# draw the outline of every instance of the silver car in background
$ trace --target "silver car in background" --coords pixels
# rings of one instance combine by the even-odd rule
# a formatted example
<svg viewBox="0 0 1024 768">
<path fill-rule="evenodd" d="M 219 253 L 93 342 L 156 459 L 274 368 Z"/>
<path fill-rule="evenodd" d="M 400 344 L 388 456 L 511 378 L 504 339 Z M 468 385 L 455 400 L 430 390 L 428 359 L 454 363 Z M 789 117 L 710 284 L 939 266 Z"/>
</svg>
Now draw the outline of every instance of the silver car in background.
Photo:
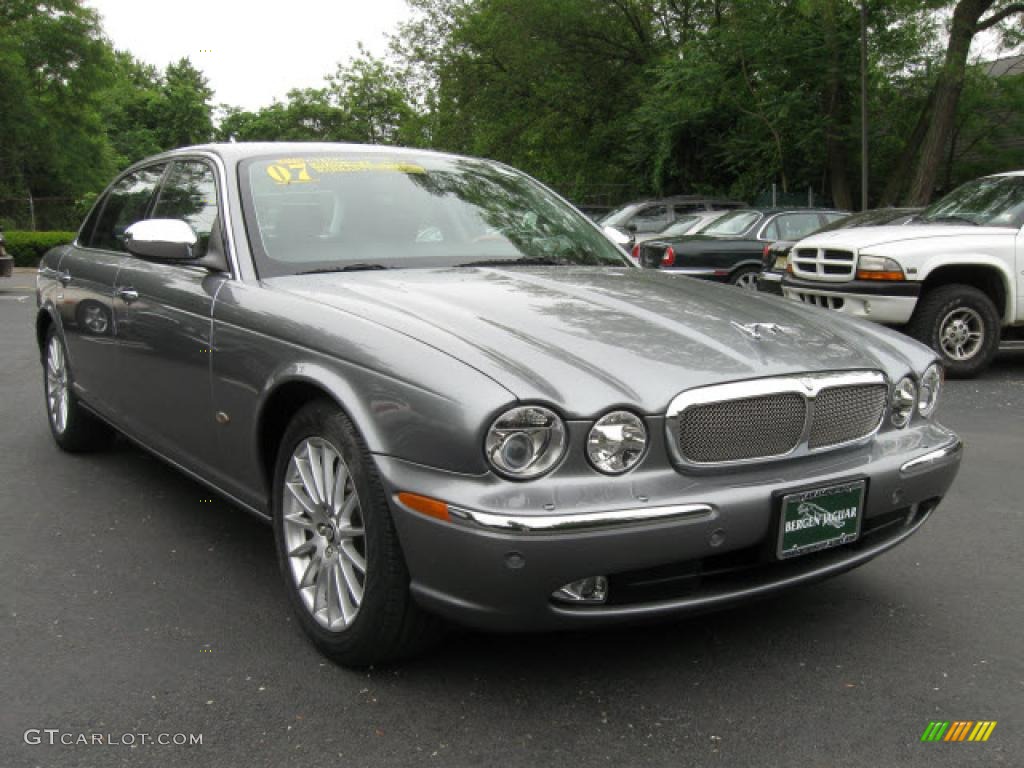
<svg viewBox="0 0 1024 768">
<path fill-rule="evenodd" d="M 409 655 L 436 637 L 444 619 L 495 631 L 578 628 L 706 610 L 838 574 L 894 547 L 923 526 L 953 482 L 962 455 L 960 440 L 934 420 L 943 374 L 928 348 L 880 327 L 799 305 L 638 268 L 590 221 L 530 177 L 494 162 L 420 151 L 328 144 L 230 144 L 187 148 L 148 159 L 123 172 L 99 198 L 72 244 L 49 251 L 39 267 L 36 323 L 50 431 L 60 448 L 77 452 L 105 446 L 115 430 L 272 525 L 284 586 L 301 626 L 323 652 L 345 664 L 362 665 Z"/>
</svg>

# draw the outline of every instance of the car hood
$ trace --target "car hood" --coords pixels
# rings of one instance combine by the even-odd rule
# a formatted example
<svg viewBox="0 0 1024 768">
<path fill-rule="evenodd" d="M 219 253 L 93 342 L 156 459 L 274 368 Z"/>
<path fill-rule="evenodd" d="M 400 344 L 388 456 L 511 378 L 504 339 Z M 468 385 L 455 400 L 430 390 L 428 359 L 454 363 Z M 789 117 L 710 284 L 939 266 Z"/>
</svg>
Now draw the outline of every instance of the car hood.
<svg viewBox="0 0 1024 768">
<path fill-rule="evenodd" d="M 524 401 L 555 403 L 568 417 L 588 418 L 615 405 L 637 408 L 648 414 L 663 413 L 671 399 L 682 390 L 713 383 L 812 371 L 879 369 L 893 375 L 924 367 L 934 356 L 924 347 L 877 326 L 787 301 L 651 270 L 611 268 L 509 268 L 414 269 L 280 277 L 264 281 L 269 288 L 286 291 L 338 311 L 356 315 L 412 337 L 487 375 Z M 783 329 L 756 339 L 740 325 L 773 322 Z M 452 375 L 461 375 L 454 360 Z"/>
<path fill-rule="evenodd" d="M 906 224 L 842 229 L 810 236 L 799 242 L 799 247 L 842 247 L 859 250 L 871 247 L 912 240 L 955 238 L 990 237 L 994 234 L 1005 233 L 1013 237 L 1016 231 L 1010 228 L 944 224 Z"/>
</svg>

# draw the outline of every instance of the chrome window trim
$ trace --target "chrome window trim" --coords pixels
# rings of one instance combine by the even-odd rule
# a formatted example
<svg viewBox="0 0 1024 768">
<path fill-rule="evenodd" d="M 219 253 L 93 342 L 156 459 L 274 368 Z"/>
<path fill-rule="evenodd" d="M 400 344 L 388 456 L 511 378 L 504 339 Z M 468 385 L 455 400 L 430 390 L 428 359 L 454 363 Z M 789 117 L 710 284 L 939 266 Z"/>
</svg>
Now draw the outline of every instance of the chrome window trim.
<svg viewBox="0 0 1024 768">
<path fill-rule="evenodd" d="M 669 455 L 677 466 L 695 470 L 758 464 L 794 457 L 814 455 L 867 443 L 877 434 L 884 422 L 889 409 L 889 379 L 883 372 L 874 370 L 860 370 L 845 372 L 827 372 L 746 380 L 696 388 L 682 392 L 671 401 L 666 412 L 665 433 Z M 678 447 L 679 417 L 688 408 L 750 398 L 789 393 L 799 394 L 805 399 L 806 407 L 803 429 L 795 447 L 784 453 L 752 458 L 713 462 L 695 462 L 683 456 Z M 815 398 L 821 391 L 835 387 L 879 384 L 887 386 L 886 404 L 874 429 L 865 436 L 852 440 L 813 449 L 808 446 L 813 422 Z"/>
<path fill-rule="evenodd" d="M 505 533 L 548 534 L 586 531 L 637 525 L 660 523 L 713 516 L 716 510 L 712 505 L 700 503 L 614 510 L 586 513 L 544 514 L 540 515 L 500 514 L 471 510 L 450 505 L 448 509 L 451 517 L 455 520 L 491 531 Z"/>
</svg>

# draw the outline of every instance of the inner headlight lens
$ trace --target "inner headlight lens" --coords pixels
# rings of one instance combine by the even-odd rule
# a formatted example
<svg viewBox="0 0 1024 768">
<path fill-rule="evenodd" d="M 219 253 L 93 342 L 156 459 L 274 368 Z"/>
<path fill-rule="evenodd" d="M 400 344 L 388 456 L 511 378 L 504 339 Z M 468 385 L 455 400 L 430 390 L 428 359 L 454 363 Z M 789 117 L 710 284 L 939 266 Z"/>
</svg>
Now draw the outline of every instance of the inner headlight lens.
<svg viewBox="0 0 1024 768">
<path fill-rule="evenodd" d="M 893 259 L 885 257 L 866 255 L 859 255 L 857 270 L 857 279 L 864 280 L 884 280 L 901 281 L 906 278 L 900 264 Z"/>
<path fill-rule="evenodd" d="M 921 379 L 918 395 L 918 412 L 924 417 L 930 416 L 936 409 L 938 402 L 943 379 L 943 369 L 939 363 L 934 363 L 926 369 Z"/>
<path fill-rule="evenodd" d="M 600 418 L 591 429 L 587 441 L 587 450 L 588 458 L 596 469 L 607 474 L 621 474 L 631 469 L 642 459 L 647 447 L 647 432 L 646 425 L 640 417 L 628 411 L 614 411 Z"/>
<path fill-rule="evenodd" d="M 543 474 L 553 468 L 563 455 L 566 445 L 566 429 L 560 417 L 549 409 L 538 406 L 521 406 L 510 409 L 497 418 L 489 430 L 485 440 L 485 453 L 490 464 L 501 474 L 518 479 L 530 479 Z"/>
<path fill-rule="evenodd" d="M 893 391 L 891 407 L 892 409 L 891 420 L 894 426 L 902 428 L 909 423 L 917 403 L 917 388 L 913 380 L 909 377 L 905 377 L 898 382 Z"/>
</svg>

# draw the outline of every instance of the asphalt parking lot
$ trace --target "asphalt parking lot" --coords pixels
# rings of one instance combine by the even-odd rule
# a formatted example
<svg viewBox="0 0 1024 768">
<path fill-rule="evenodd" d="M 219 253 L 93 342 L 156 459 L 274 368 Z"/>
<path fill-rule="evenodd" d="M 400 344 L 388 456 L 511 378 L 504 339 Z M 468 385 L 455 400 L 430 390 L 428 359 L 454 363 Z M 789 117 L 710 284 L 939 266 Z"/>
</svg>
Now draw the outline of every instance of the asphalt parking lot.
<svg viewBox="0 0 1024 768">
<path fill-rule="evenodd" d="M 1012 766 L 1024 764 L 1024 603 L 1021 599 L 1024 511 L 1024 354 L 1005 355 L 979 380 L 948 383 L 939 418 L 966 438 L 968 450 L 959 480 L 927 526 L 904 545 L 848 575 L 774 599 L 678 623 L 584 634 L 502 636 L 455 632 L 436 652 L 403 666 L 358 673 L 336 667 L 320 657 L 291 620 L 275 562 L 269 528 L 124 442 L 108 453 L 84 456 L 61 455 L 48 434 L 32 322 L 31 274 L 0 282 L 0 521 L 1 681 L 0 766 L 321 766 L 487 765 L 742 766 Z M 25 744 L 28 729 L 54 729 L 73 734 L 202 734 L 201 746 Z M 922 743 L 919 739 L 930 720 L 993 720 L 999 723 L 986 743 Z"/>
</svg>

